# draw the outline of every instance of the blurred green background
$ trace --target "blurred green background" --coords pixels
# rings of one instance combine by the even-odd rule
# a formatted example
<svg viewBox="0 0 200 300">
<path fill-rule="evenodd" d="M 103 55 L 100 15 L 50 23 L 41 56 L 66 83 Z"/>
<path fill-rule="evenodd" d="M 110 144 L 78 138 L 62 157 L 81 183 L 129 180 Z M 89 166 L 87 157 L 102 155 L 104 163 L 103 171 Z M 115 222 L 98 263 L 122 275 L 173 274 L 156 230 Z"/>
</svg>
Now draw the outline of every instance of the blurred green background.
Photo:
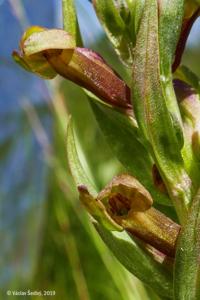
<svg viewBox="0 0 200 300">
<path fill-rule="evenodd" d="M 157 298 L 135 278 L 119 264 L 97 235 L 90 223 L 89 218 L 78 200 L 76 189 L 69 171 L 66 155 L 66 131 L 69 114 L 73 115 L 76 127 L 77 139 L 84 150 L 85 156 L 90 162 L 88 170 L 99 188 L 103 187 L 121 168 L 120 164 L 112 155 L 95 121 L 86 98 L 81 89 L 69 82 L 59 77 L 51 81 L 44 81 L 20 69 L 11 59 L 11 52 L 18 47 L 19 40 L 25 28 L 30 25 L 39 25 L 49 27 L 62 27 L 61 0 L 0 0 L 0 146 L 0 252 L 0 299 L 33 299 L 84 300 L 152 300 Z M 126 79 L 126 74 L 112 49 L 97 20 L 91 5 L 88 0 L 78 0 L 77 6 L 81 30 L 85 45 L 97 51 Z M 194 26 L 184 57 L 184 62 L 200 75 L 199 52 L 200 47 L 199 32 L 199 21 Z M 17 291 L 55 291 L 56 295 L 43 297 L 35 295 L 31 296 L 7 296 L 6 290 Z"/>
</svg>

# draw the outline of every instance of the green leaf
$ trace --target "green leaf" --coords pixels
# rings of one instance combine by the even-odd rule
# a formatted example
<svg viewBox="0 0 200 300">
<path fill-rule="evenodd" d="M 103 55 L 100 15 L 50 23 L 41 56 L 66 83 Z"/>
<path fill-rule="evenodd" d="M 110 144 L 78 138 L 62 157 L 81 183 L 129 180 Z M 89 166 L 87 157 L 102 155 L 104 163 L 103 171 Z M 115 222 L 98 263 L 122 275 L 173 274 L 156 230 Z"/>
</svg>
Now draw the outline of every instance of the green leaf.
<svg viewBox="0 0 200 300">
<path fill-rule="evenodd" d="M 139 23 L 144 1 L 137 1 L 115 0 L 93 0 L 94 5 L 97 15 L 109 38 L 119 56 L 125 64 L 131 67 L 132 66 L 134 50 L 136 35 Z"/>
<path fill-rule="evenodd" d="M 113 0 L 108 1 L 104 0 L 96 0 L 92 2 L 94 3 L 94 5 L 97 15 L 103 26 L 110 40 L 114 46 L 114 47 L 121 56 L 123 60 L 130 60 L 130 55 L 127 43 L 122 42 L 125 29 L 125 25 L 124 21 L 120 15 L 120 13 L 117 8 Z"/>
<path fill-rule="evenodd" d="M 134 109 L 138 123 L 144 137 L 147 141 L 150 150 L 154 158 L 161 175 L 165 183 L 169 193 L 174 203 L 180 219 L 184 219 L 187 212 L 187 207 L 191 200 L 191 181 L 188 175 L 185 171 L 183 161 L 181 154 L 182 142 L 181 134 L 179 130 L 179 121 L 176 115 L 172 115 L 168 109 L 163 93 L 162 78 L 160 72 L 159 34 L 158 19 L 158 10 L 157 1 L 147 0 L 145 6 L 137 39 L 135 53 L 135 57 L 133 73 L 133 103 Z"/>
<path fill-rule="evenodd" d="M 90 180 L 79 159 L 77 148 L 75 140 L 75 136 L 73 126 L 73 121 L 71 118 L 68 123 L 67 138 L 67 150 L 68 160 L 71 172 L 77 186 L 81 185 L 85 185 L 88 189 L 90 193 L 93 197 L 97 197 L 97 191 L 94 185 Z"/>
<path fill-rule="evenodd" d="M 122 35 L 125 28 L 125 24 L 124 21 L 121 16 L 119 10 L 115 4 L 115 1 L 111 0 L 112 1 L 98 0 L 94 0 L 93 3 L 96 10 L 97 14 L 99 17 L 101 22 L 102 22 L 111 38 L 115 46 L 117 47 L 119 43 L 119 39 L 120 35 Z"/>
<path fill-rule="evenodd" d="M 171 205 L 168 197 L 164 194 L 160 192 L 154 187 L 152 179 L 152 167 L 153 163 L 146 149 L 141 142 L 140 133 L 134 119 L 117 111 L 112 108 L 96 104 L 93 100 L 97 100 L 90 97 L 91 101 L 91 106 L 97 121 L 100 127 L 107 142 L 114 154 L 119 160 L 125 168 L 127 172 L 137 178 L 147 189 L 151 194 L 154 200 L 162 204 L 167 205 Z"/>
<path fill-rule="evenodd" d="M 159 43 L 160 47 L 161 65 L 161 74 L 166 77 L 171 77 L 171 69 L 177 45 L 181 31 L 183 18 L 184 8 L 184 0 L 161 0 L 159 6 Z"/>
<path fill-rule="evenodd" d="M 62 0 L 63 19 L 63 26 L 64 30 L 70 34 L 72 36 L 73 36 L 77 46 L 82 46 L 82 41 L 79 26 L 77 18 L 76 10 L 74 2 L 74 0 Z"/>
<path fill-rule="evenodd" d="M 199 190 L 193 201 L 188 217 L 187 221 L 181 233 L 178 241 L 176 258 L 175 265 L 174 290 L 175 292 L 175 300 L 196 300 L 200 299 L 200 243 L 200 190 Z"/>
<path fill-rule="evenodd" d="M 145 283 L 153 288 L 159 295 L 166 296 L 166 295 L 170 298 L 172 298 L 172 289 L 173 291 L 172 282 L 172 274 L 168 273 L 163 266 L 154 260 L 148 253 L 145 249 L 136 242 L 132 240 L 126 232 L 116 233 L 118 232 L 111 232 L 105 229 L 98 224 L 94 224 L 97 230 L 103 240 L 113 253 L 124 266 L 133 274 Z"/>
<path fill-rule="evenodd" d="M 183 146 L 184 142 L 183 133 L 182 123 L 180 113 L 174 91 L 172 81 L 172 65 L 175 59 L 176 48 L 178 47 L 178 43 L 181 31 L 183 18 L 184 8 L 184 0 L 173 0 L 175 1 L 167 0 L 162 0 L 159 4 L 158 31 L 158 35 L 160 58 L 160 84 L 161 84 L 167 107 L 170 113 L 172 119 L 173 125 L 180 143 L 180 146 Z"/>
</svg>

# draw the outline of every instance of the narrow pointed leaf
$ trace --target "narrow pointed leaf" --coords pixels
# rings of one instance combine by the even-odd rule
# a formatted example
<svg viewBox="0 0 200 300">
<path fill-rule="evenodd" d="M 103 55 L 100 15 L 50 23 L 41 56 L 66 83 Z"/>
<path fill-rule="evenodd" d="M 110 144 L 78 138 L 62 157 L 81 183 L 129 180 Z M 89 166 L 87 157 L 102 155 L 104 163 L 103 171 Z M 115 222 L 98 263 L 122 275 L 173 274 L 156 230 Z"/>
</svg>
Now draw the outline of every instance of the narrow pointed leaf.
<svg viewBox="0 0 200 300">
<path fill-rule="evenodd" d="M 114 46 L 116 50 L 124 61 L 131 61 L 131 55 L 130 51 L 129 46 L 123 39 L 124 34 L 126 26 L 124 21 L 120 14 L 120 13 L 114 1 L 112 0 L 108 1 L 104 0 L 96 0 L 92 2 L 94 3 L 94 5 L 97 15 L 103 26 L 107 34 Z"/>
<path fill-rule="evenodd" d="M 81 36 L 78 22 L 77 17 L 77 15 L 74 0 L 62 0 L 63 21 L 63 27 L 65 31 L 69 33 L 73 37 L 76 42 L 76 45 L 81 46 L 82 44 Z"/>
<path fill-rule="evenodd" d="M 139 180 L 147 189 L 151 194 L 154 200 L 162 204 L 166 205 L 170 205 L 170 201 L 167 195 L 160 192 L 155 187 L 153 183 L 152 172 L 152 168 L 153 164 L 151 159 L 146 149 L 143 145 L 140 138 L 140 134 L 137 127 L 133 119 L 121 113 L 114 110 L 101 105 L 96 104 L 94 101 L 91 101 L 91 105 L 95 116 L 100 127 L 105 137 L 107 142 L 114 154 L 119 160 L 125 168 L 129 174 L 131 174 Z"/>
<path fill-rule="evenodd" d="M 97 197 L 97 192 L 95 187 L 94 185 L 88 177 L 79 159 L 77 148 L 75 141 L 75 137 L 73 125 L 73 121 L 71 118 L 68 123 L 67 136 L 67 150 L 68 160 L 73 177 L 77 186 L 86 185 L 90 193 L 93 197 Z"/>
<path fill-rule="evenodd" d="M 159 43 L 160 47 L 161 65 L 161 72 L 163 76 L 169 77 L 171 74 L 171 69 L 178 41 L 180 36 L 183 18 L 184 10 L 184 0 L 163 0 L 159 2 Z"/>
<path fill-rule="evenodd" d="M 143 1 L 137 1 L 115 0 L 92 0 L 98 17 L 117 53 L 123 62 L 130 67 L 132 66 L 134 50 L 135 43 L 138 26 L 143 7 Z"/>
<path fill-rule="evenodd" d="M 159 295 L 166 296 L 170 299 L 172 298 L 172 289 L 173 291 L 172 282 L 172 278 L 171 274 L 166 271 L 165 268 L 153 259 L 144 248 L 135 242 L 124 232 L 120 233 L 114 232 L 110 232 L 98 224 L 94 224 L 97 230 L 103 240 L 120 262 L 133 274 L 145 283 L 153 288 Z"/>
<path fill-rule="evenodd" d="M 182 230 L 178 243 L 177 247 L 177 251 L 175 265 L 174 289 L 175 293 L 174 300 L 196 300 L 200 299 L 200 190 L 199 190 L 193 201 L 186 224 Z"/>
<path fill-rule="evenodd" d="M 179 51 L 179 47 L 178 43 L 180 36 L 183 18 L 184 8 L 184 0 L 161 0 L 158 5 L 158 38 L 160 58 L 159 57 L 160 71 L 160 83 L 162 87 L 163 93 L 167 107 L 170 113 L 177 136 L 179 139 L 180 147 L 184 144 L 182 123 L 180 113 L 176 99 L 173 87 L 172 80 L 172 65 L 175 59 L 175 52 Z M 177 55 L 177 62 L 179 59 L 179 53 Z"/>
<path fill-rule="evenodd" d="M 125 24 L 123 19 L 120 14 L 120 12 L 118 8 L 113 0 L 109 1 L 101 0 L 94 0 L 93 3 L 100 20 L 111 38 L 115 46 L 118 47 L 120 37 L 123 33 L 125 28 Z"/>
</svg>

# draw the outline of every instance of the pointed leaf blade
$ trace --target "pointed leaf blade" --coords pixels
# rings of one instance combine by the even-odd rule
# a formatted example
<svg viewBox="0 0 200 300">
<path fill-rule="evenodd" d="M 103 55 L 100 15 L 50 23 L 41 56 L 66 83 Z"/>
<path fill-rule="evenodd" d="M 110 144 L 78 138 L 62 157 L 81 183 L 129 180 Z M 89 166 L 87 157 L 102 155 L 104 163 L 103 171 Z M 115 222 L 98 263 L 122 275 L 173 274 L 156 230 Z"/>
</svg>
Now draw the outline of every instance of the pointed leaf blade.
<svg viewBox="0 0 200 300">
<path fill-rule="evenodd" d="M 97 196 L 97 192 L 96 189 L 93 184 L 88 177 L 79 159 L 77 148 L 75 140 L 75 137 L 73 125 L 73 121 L 71 118 L 68 123 L 67 136 L 67 150 L 68 160 L 73 177 L 77 186 L 85 185 L 88 189 L 91 195 L 95 197 Z"/>
<path fill-rule="evenodd" d="M 169 298 L 172 298 L 172 289 L 173 291 L 172 282 L 172 278 L 171 274 L 166 271 L 163 266 L 153 260 L 153 258 L 138 244 L 130 238 L 126 232 L 119 233 L 115 232 L 110 232 L 99 225 L 95 224 L 97 230 L 103 240 L 113 253 L 124 266 L 133 274 L 145 283 L 149 285 L 160 295 L 166 296 L 167 294 Z"/>
<path fill-rule="evenodd" d="M 82 46 L 82 41 L 79 27 L 76 10 L 74 0 L 62 0 L 63 21 L 63 27 L 65 31 L 69 33 L 73 37 L 76 42 L 76 45 L 81 46 Z"/>
<path fill-rule="evenodd" d="M 134 123 L 134 119 L 129 118 L 128 116 L 121 113 L 111 108 L 96 104 L 92 99 L 91 104 L 94 114 L 101 129 L 105 137 L 107 142 L 111 149 L 122 164 L 128 172 L 139 180 L 147 189 L 151 194 L 154 200 L 162 204 L 167 205 L 171 205 L 169 199 L 166 195 L 158 191 L 153 184 L 152 175 L 152 168 L 153 164 L 151 159 L 146 149 L 143 145 L 140 138 L 140 134 L 137 127 L 136 123 Z"/>
</svg>

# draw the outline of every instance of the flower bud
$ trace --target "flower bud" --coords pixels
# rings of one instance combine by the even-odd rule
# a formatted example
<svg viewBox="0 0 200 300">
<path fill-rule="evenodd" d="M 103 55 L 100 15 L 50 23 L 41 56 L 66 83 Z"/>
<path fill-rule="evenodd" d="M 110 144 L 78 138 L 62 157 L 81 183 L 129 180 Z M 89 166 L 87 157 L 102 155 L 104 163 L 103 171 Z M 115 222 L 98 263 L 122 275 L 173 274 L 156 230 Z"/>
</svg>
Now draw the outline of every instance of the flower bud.
<svg viewBox="0 0 200 300">
<path fill-rule="evenodd" d="M 153 201 L 148 191 L 133 177 L 126 174 L 122 174 L 113 178 L 113 179 L 98 195 L 96 199 L 91 197 L 88 192 L 84 192 L 79 186 L 80 198 L 84 204 L 88 211 L 98 222 L 106 224 L 107 229 L 108 228 L 108 219 L 110 224 L 117 224 L 120 229 L 124 229 L 132 235 L 138 238 L 144 242 L 152 246 L 156 249 L 169 256 L 174 257 L 176 241 L 180 228 L 180 226 L 152 207 Z M 107 221 L 105 223 L 105 217 Z M 97 205 L 98 207 L 98 213 L 97 210 Z"/>
<path fill-rule="evenodd" d="M 15 61 L 28 71 L 32 72 L 46 79 L 50 79 L 55 77 L 58 74 L 89 90 L 102 100 L 109 104 L 120 108 L 127 109 L 131 109 L 130 90 L 129 88 L 125 83 L 106 63 L 101 56 L 91 50 L 84 48 L 75 47 L 75 42 L 73 37 L 63 30 L 57 29 L 48 29 L 33 26 L 29 28 L 24 34 L 20 43 L 20 53 L 15 51 L 13 54 Z"/>
</svg>

